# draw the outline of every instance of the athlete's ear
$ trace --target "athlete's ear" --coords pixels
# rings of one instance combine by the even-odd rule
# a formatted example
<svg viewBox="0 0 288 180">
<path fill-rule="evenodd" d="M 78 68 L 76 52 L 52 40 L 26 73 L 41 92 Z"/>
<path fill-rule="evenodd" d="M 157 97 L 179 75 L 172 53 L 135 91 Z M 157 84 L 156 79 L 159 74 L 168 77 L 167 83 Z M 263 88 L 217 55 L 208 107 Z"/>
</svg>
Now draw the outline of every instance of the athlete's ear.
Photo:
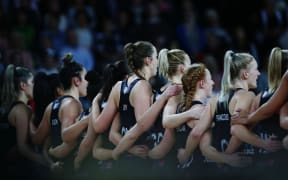
<svg viewBox="0 0 288 180">
<path fill-rule="evenodd" d="M 144 60 L 144 64 L 149 65 L 151 63 L 152 59 L 151 57 L 145 57 Z"/>
<path fill-rule="evenodd" d="M 248 79 L 249 74 L 246 70 L 243 74 L 244 78 L 247 79 Z"/>
<path fill-rule="evenodd" d="M 81 81 L 80 81 L 79 77 L 73 77 L 72 80 L 73 84 L 77 87 L 80 85 Z"/>
<path fill-rule="evenodd" d="M 246 80 L 248 78 L 249 74 L 246 70 L 245 70 L 241 72 L 241 78 L 242 80 Z"/>
<path fill-rule="evenodd" d="M 200 84 L 199 82 L 200 86 L 200 88 L 204 88 L 205 86 L 205 81 L 204 80 L 200 80 Z"/>
<path fill-rule="evenodd" d="M 18 86 L 19 86 L 20 91 L 21 90 L 24 90 L 26 86 L 26 83 L 22 82 L 24 81 L 21 81 Z"/>
<path fill-rule="evenodd" d="M 185 65 L 184 64 L 180 64 L 178 67 L 181 73 L 184 73 L 185 69 Z"/>
</svg>

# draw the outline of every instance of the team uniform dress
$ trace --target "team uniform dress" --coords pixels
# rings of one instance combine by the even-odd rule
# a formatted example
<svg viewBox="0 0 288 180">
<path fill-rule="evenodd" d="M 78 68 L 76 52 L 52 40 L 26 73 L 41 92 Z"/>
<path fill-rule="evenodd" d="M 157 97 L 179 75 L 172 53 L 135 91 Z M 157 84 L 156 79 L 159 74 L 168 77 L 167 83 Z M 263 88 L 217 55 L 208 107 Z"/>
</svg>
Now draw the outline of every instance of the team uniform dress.
<svg viewBox="0 0 288 180">
<path fill-rule="evenodd" d="M 75 98 L 71 96 L 66 95 L 68 96 L 63 96 L 53 101 L 51 115 L 50 119 L 51 133 L 51 146 L 54 148 L 62 144 L 61 129 L 61 122 L 59 119 L 58 115 L 61 105 L 61 104 L 65 98 Z M 56 161 L 60 161 L 64 162 L 64 172 L 65 170 L 68 174 L 70 170 L 71 171 L 73 172 L 74 157 L 75 158 L 76 157 L 77 149 L 78 148 L 81 141 L 85 135 L 85 133 L 86 131 L 79 136 L 78 141 L 78 145 L 76 145 L 76 147 L 67 157 L 58 159 L 59 158 L 51 157 Z M 80 120 L 83 119 L 84 113 L 83 111 L 82 114 L 80 116 Z"/>
<path fill-rule="evenodd" d="M 200 172 L 201 175 L 203 169 L 204 163 L 205 158 L 202 155 L 200 150 L 199 147 L 196 148 L 191 156 L 187 162 L 183 164 L 180 164 L 177 159 L 177 150 L 181 148 L 185 149 L 187 138 L 192 129 L 185 123 L 175 129 L 176 138 L 176 142 L 175 149 L 174 151 L 177 165 L 177 169 L 179 170 L 180 176 L 184 176 L 184 178 L 188 178 L 193 176 L 197 176 Z M 192 101 L 192 107 L 195 105 L 199 104 L 203 104 L 202 102 L 198 101 Z M 181 113 L 178 111 L 182 108 L 180 107 L 177 108 L 177 113 Z"/>
<path fill-rule="evenodd" d="M 278 113 L 275 113 L 273 116 L 260 122 L 253 127 L 253 132 L 262 139 L 268 139 L 272 137 L 273 138 L 282 141 L 285 136 L 286 134 L 287 136 L 287 131 L 281 128 L 280 125 L 280 118 Z M 282 159 L 283 153 L 287 155 L 287 151 L 279 151 L 271 153 L 261 148 L 258 148 L 250 145 L 249 148 L 246 149 L 246 153 L 251 153 L 253 156 L 255 161 L 255 166 L 260 167 L 273 167 L 278 165 Z M 265 103 L 271 98 L 274 93 L 270 93 L 266 91 L 262 94 L 259 106 L 263 105 Z"/>
<path fill-rule="evenodd" d="M 236 88 L 238 89 L 232 89 L 229 93 L 228 98 L 228 102 L 220 101 L 218 99 L 216 110 L 213 119 L 213 125 L 211 133 L 212 133 L 212 145 L 217 151 L 221 152 L 225 152 L 226 149 L 229 143 L 231 136 L 230 130 L 231 124 L 230 126 L 231 120 L 231 115 L 229 111 L 229 104 L 232 98 L 237 91 L 241 90 L 241 88 Z M 214 173 L 230 171 L 233 171 L 234 168 L 227 166 L 223 164 L 220 165 L 215 162 L 208 159 L 205 160 L 206 166 L 210 168 Z M 237 151 L 241 151 L 242 147 L 241 145 Z"/>
<path fill-rule="evenodd" d="M 120 117 L 120 133 L 123 137 L 129 129 L 135 125 L 136 121 L 135 113 L 134 112 L 134 108 L 130 103 L 129 98 L 131 91 L 136 84 L 136 83 L 140 81 L 142 79 L 136 79 L 128 86 L 127 80 L 122 81 L 120 95 L 119 109 Z M 117 162 L 117 168 L 119 171 L 119 175 L 131 176 L 131 177 L 135 176 L 142 177 L 147 174 L 144 170 L 148 168 L 148 162 L 150 162 L 139 157 L 137 157 L 129 153 L 124 153 L 119 159 Z M 136 141 L 135 145 L 147 145 L 147 133 L 144 133 L 144 134 L 140 136 L 138 140 Z"/>
<path fill-rule="evenodd" d="M 164 158 L 160 159 L 150 159 L 152 171 L 151 172 L 153 177 L 170 177 L 173 175 L 173 171 L 171 171 L 173 168 L 174 163 L 172 163 L 172 155 L 170 151 Z M 165 129 L 163 126 L 162 121 L 163 113 L 163 109 L 162 109 L 155 122 L 148 132 L 148 145 L 149 149 L 152 149 L 158 145 L 159 145 L 163 138 L 164 137 Z M 158 91 L 154 90 L 153 94 L 153 103 L 155 103 L 159 97 L 163 92 L 160 88 Z"/>
</svg>

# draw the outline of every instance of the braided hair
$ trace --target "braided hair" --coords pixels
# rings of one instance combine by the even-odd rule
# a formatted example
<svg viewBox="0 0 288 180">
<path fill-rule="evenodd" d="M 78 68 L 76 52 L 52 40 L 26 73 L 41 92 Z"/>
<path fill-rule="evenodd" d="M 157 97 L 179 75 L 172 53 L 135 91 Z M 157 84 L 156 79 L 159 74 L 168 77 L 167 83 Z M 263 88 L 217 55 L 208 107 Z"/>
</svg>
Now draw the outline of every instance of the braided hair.
<svg viewBox="0 0 288 180">
<path fill-rule="evenodd" d="M 190 67 L 189 67 L 183 75 L 181 80 L 182 80 L 183 89 L 184 93 L 184 104 L 182 108 L 182 112 L 187 110 L 192 107 L 192 102 L 194 99 L 197 89 L 197 84 L 200 80 L 204 80 L 206 75 L 205 69 L 206 71 L 206 67 L 204 64 L 200 63 L 195 63 Z"/>
</svg>

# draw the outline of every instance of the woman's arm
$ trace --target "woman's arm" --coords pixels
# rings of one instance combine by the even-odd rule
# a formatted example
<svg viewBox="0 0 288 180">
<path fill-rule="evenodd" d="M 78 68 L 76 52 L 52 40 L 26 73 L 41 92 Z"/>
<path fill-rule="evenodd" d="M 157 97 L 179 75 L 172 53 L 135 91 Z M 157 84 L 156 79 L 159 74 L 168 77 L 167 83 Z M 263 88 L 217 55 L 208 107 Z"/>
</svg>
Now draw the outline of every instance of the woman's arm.
<svg viewBox="0 0 288 180">
<path fill-rule="evenodd" d="M 74 142 L 85 128 L 87 127 L 88 123 L 89 116 L 85 117 L 85 119 L 78 121 L 79 118 L 82 112 L 82 108 L 80 103 L 74 99 L 69 98 L 67 101 L 63 101 L 61 108 L 59 113 L 61 121 L 61 134 L 63 142 L 65 142 L 69 144 Z"/>
<path fill-rule="evenodd" d="M 209 102 L 205 107 L 201 106 L 203 112 L 201 115 L 201 116 L 200 120 L 192 120 L 196 122 L 194 127 L 193 128 L 190 132 L 187 138 L 185 148 L 178 149 L 178 152 L 177 157 L 180 164 L 183 164 L 187 162 L 194 151 L 200 142 L 201 138 L 203 134 L 207 129 L 211 127 L 212 119 L 212 115 L 215 113 L 210 109 L 214 109 L 216 108 L 211 108 L 211 106 L 214 107 L 216 103 L 216 99 L 212 100 L 214 101 L 210 100 Z M 198 107 L 194 107 L 190 109 L 193 109 Z"/>
<path fill-rule="evenodd" d="M 173 114 L 166 116 L 163 120 L 163 127 L 168 128 L 175 128 L 181 125 L 182 124 L 186 123 L 187 121 L 194 120 L 199 120 L 203 110 L 202 105 L 200 105 L 195 108 L 192 108 L 186 111 L 181 113 Z"/>
<path fill-rule="evenodd" d="M 109 140 L 116 146 L 118 145 L 122 137 L 122 135 L 120 133 L 120 117 L 118 112 L 116 117 L 115 115 L 115 117 L 112 124 L 109 135 Z M 127 151 L 130 153 L 143 158 L 147 156 L 148 150 L 143 146 L 136 145 L 138 146 L 133 146 Z M 112 151 L 112 155 L 113 159 L 117 160 L 119 158 L 120 154 L 118 156 L 114 156 Z M 125 137 L 127 134 L 126 132 Z"/>
<path fill-rule="evenodd" d="M 167 129 L 166 127 L 163 138 L 159 144 L 150 150 L 148 154 L 149 158 L 154 159 L 160 159 L 164 158 L 174 145 L 175 141 L 174 129 Z"/>
<path fill-rule="evenodd" d="M 69 143 L 63 142 L 61 142 L 63 143 L 53 148 L 51 146 L 48 151 L 51 156 L 58 158 L 63 158 L 70 154 L 71 151 L 77 146 L 77 142 L 75 141 L 76 142 L 72 142 L 68 144 Z"/>
<path fill-rule="evenodd" d="M 15 107 L 15 123 L 17 142 L 17 147 L 19 151 L 22 155 L 28 159 L 43 165 L 45 166 L 49 166 L 48 164 L 40 154 L 35 153 L 29 145 L 28 142 L 28 137 L 29 121 L 32 115 L 31 109 L 23 105 Z"/>
<path fill-rule="evenodd" d="M 288 130 L 288 102 L 287 102 L 281 107 L 280 112 L 280 124 L 281 128 Z"/>
<path fill-rule="evenodd" d="M 93 144 L 96 138 L 96 134 L 93 127 L 93 119 L 96 119 L 100 113 L 99 104 L 101 94 L 97 94 L 97 96 L 93 99 L 92 106 L 91 110 L 90 115 L 87 133 L 86 135 L 81 142 L 79 147 L 77 155 L 74 160 L 74 167 L 75 169 L 79 169 L 81 165 L 82 162 L 91 150 L 93 146 Z"/>
<path fill-rule="evenodd" d="M 288 71 L 286 71 L 282 78 L 279 86 L 276 90 L 272 97 L 265 103 L 261 106 L 254 112 L 248 115 L 250 116 L 246 117 L 246 115 L 241 115 L 241 113 L 235 113 L 232 118 L 234 124 L 252 124 L 263 120 L 270 117 L 276 112 L 278 112 L 285 102 L 287 102 L 288 96 L 287 90 L 288 84 Z M 238 109 L 239 112 L 241 109 Z"/>
<path fill-rule="evenodd" d="M 120 141 L 122 137 L 120 133 L 120 117 L 119 113 L 117 113 L 113 120 L 109 134 L 109 139 L 116 147 Z"/>
<path fill-rule="evenodd" d="M 100 134 L 102 133 L 109 128 L 113 120 L 113 119 L 118 111 L 118 105 L 120 97 L 119 93 L 120 91 L 121 84 L 119 81 L 112 89 L 108 99 L 105 107 L 102 111 L 97 118 L 95 117 L 92 119 L 93 123 L 93 127 L 96 134 Z"/>
<path fill-rule="evenodd" d="M 272 152 L 281 148 L 281 144 L 280 142 L 269 139 L 266 140 L 262 139 L 253 133 L 245 126 L 236 124 L 231 126 L 231 132 L 232 136 L 226 151 L 228 153 L 232 153 L 236 151 L 239 147 L 241 145 L 241 141 L 252 145 L 258 147 L 262 148 L 268 151 L 272 151 Z M 236 108 L 237 109 L 243 109 L 243 110 L 248 112 L 250 109 L 252 104 L 255 97 L 255 95 L 251 92 L 246 92 L 248 93 L 243 93 L 239 94 L 239 101 L 238 99 L 236 103 L 232 114 L 235 113 Z"/>
<path fill-rule="evenodd" d="M 102 145 L 103 144 L 102 139 L 102 135 L 99 135 L 96 140 L 93 147 L 93 157 L 98 160 L 107 160 L 112 159 L 112 149 L 103 148 Z"/>
<path fill-rule="evenodd" d="M 48 153 L 48 150 L 51 144 L 51 140 L 50 136 L 48 136 L 45 141 L 44 144 L 42 152 L 45 159 L 48 163 L 51 171 L 54 172 L 60 171 L 62 170 L 63 162 L 58 161 L 56 162 L 53 161 L 50 157 Z"/>
<path fill-rule="evenodd" d="M 252 162 L 250 158 L 246 157 L 242 157 L 237 154 L 228 154 L 217 151 L 217 149 L 212 146 L 211 145 L 211 138 L 212 140 L 211 134 L 211 130 L 209 129 L 208 131 L 203 134 L 203 136 L 200 141 L 200 149 L 203 155 L 210 160 L 211 160 L 217 163 L 223 163 L 229 165 L 233 167 L 244 167 L 248 165 Z"/>
<path fill-rule="evenodd" d="M 160 95 L 156 102 L 152 104 L 152 105 L 143 115 L 138 121 L 125 135 L 118 144 L 117 146 L 113 151 L 113 156 L 116 160 L 117 159 L 119 155 L 126 151 L 128 149 L 134 144 L 141 134 L 142 134 L 148 130 L 155 122 L 155 121 L 161 112 L 161 111 L 169 98 L 181 92 L 181 87 L 177 85 L 172 85 L 167 88 L 164 93 Z"/>
<path fill-rule="evenodd" d="M 43 144 L 45 139 L 48 137 L 50 130 L 50 117 L 52 105 L 52 103 L 50 103 L 46 108 L 44 112 L 43 118 L 42 119 L 38 128 L 36 128 L 33 122 L 33 120 L 30 120 L 29 125 L 30 135 L 31 139 L 34 144 Z"/>
</svg>

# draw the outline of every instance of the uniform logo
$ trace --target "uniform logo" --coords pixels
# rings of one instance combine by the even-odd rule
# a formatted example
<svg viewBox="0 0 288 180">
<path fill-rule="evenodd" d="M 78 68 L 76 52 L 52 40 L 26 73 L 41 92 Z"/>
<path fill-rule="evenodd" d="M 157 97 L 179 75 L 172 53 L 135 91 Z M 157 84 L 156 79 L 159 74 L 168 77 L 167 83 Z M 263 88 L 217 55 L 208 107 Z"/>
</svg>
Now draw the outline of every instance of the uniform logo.
<svg viewBox="0 0 288 180">
<path fill-rule="evenodd" d="M 53 126 L 59 125 L 58 124 L 58 120 L 56 119 L 52 119 L 51 123 L 52 125 Z"/>
<path fill-rule="evenodd" d="M 187 130 L 185 125 L 182 125 L 176 128 L 177 133 L 178 132 L 186 132 Z"/>
<path fill-rule="evenodd" d="M 127 133 L 129 129 L 126 127 L 122 127 L 121 130 L 121 135 L 123 136 Z"/>
<path fill-rule="evenodd" d="M 128 105 L 127 104 L 123 104 L 122 110 L 125 111 L 127 111 L 128 107 Z"/>
<path fill-rule="evenodd" d="M 161 140 L 162 140 L 164 135 L 163 134 L 162 132 L 154 132 L 153 134 L 152 132 L 148 138 L 150 141 L 151 139 L 153 143 L 153 147 L 158 146 L 156 145 L 160 144 Z"/>
<path fill-rule="evenodd" d="M 215 117 L 216 121 L 229 121 L 230 120 L 229 115 L 230 114 L 217 114 Z"/>
</svg>

